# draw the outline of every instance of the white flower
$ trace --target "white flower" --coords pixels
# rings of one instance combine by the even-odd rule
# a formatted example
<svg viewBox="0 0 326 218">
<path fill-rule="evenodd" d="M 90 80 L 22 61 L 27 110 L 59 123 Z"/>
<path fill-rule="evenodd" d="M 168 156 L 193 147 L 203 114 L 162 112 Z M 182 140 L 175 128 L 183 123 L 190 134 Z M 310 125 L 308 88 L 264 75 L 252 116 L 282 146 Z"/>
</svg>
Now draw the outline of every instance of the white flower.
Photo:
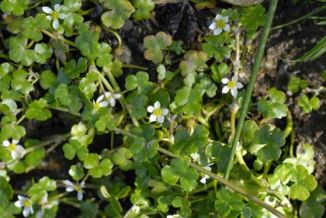
<svg viewBox="0 0 326 218">
<path fill-rule="evenodd" d="M 212 30 L 214 35 L 219 35 L 223 30 L 227 32 L 231 31 L 230 30 L 230 25 L 228 24 L 229 18 L 228 16 L 223 16 L 219 14 L 217 14 L 214 20 L 210 26 L 209 27 L 210 30 Z"/>
<path fill-rule="evenodd" d="M 100 95 L 96 100 L 95 102 L 93 99 L 93 114 L 97 112 L 100 108 L 105 107 L 107 107 L 109 105 L 109 101 L 105 100 L 104 99 L 105 96 L 104 95 Z"/>
<path fill-rule="evenodd" d="M 206 184 L 207 180 L 207 179 L 211 178 L 207 175 L 205 175 L 200 179 L 200 183 L 205 184 Z M 211 167 L 210 166 L 214 164 L 212 163 L 208 165 L 203 168 L 209 171 L 211 171 Z"/>
<path fill-rule="evenodd" d="M 161 105 L 159 101 L 156 101 L 153 106 L 148 106 L 147 109 L 148 112 L 151 113 L 150 118 L 149 117 L 150 122 L 154 122 L 156 121 L 160 123 L 163 123 L 164 121 L 164 116 L 166 116 L 169 112 L 169 110 L 165 108 L 161 108 Z"/>
<path fill-rule="evenodd" d="M 133 207 L 132 205 L 131 211 L 137 214 L 140 212 L 140 207 L 136 205 L 134 205 Z"/>
<path fill-rule="evenodd" d="M 14 160 L 22 158 L 25 154 L 25 150 L 22 146 L 18 144 L 19 142 L 18 140 L 14 140 L 14 138 L 11 142 L 8 140 L 3 141 L 2 145 L 8 149 L 10 151 L 11 155 L 11 156 Z"/>
<path fill-rule="evenodd" d="M 44 194 L 42 198 L 39 203 L 41 208 L 40 209 L 36 214 L 36 218 L 42 218 L 44 215 L 45 209 L 50 209 L 55 206 L 59 204 L 58 200 L 53 200 L 49 202 L 48 199 L 48 193 L 46 192 L 44 192 Z"/>
<path fill-rule="evenodd" d="M 33 214 L 34 213 L 32 205 L 32 201 L 28 198 L 20 195 L 18 195 L 18 199 L 14 204 L 16 207 L 23 208 L 23 216 L 26 217 L 30 214 Z"/>
<path fill-rule="evenodd" d="M 104 95 L 107 101 L 110 103 L 111 107 L 114 107 L 116 103 L 116 99 L 122 98 L 120 97 L 123 95 L 119 94 L 113 94 L 110 92 L 105 92 Z"/>
<path fill-rule="evenodd" d="M 77 193 L 77 198 L 80 202 L 83 198 L 83 188 L 85 187 L 85 183 L 83 182 L 79 184 L 75 184 L 73 183 L 69 180 L 64 180 L 63 182 L 65 186 L 67 192 L 71 192 L 76 191 Z"/>
<path fill-rule="evenodd" d="M 177 214 L 173 214 L 175 215 L 167 215 L 167 217 L 165 218 L 181 218 L 181 216 Z"/>
<path fill-rule="evenodd" d="M 59 27 L 59 19 L 63 19 L 67 18 L 67 15 L 61 12 L 61 6 L 59 4 L 55 4 L 54 6 L 54 10 L 49 7 L 46 6 L 42 7 L 42 11 L 47 14 L 49 15 L 46 17 L 48 20 L 52 20 L 52 25 L 55 30 L 57 30 Z"/>
<path fill-rule="evenodd" d="M 238 88 L 239 89 L 243 88 L 243 85 L 239 82 L 238 81 L 237 77 L 235 76 L 234 75 L 230 81 L 228 78 L 224 78 L 222 79 L 222 83 L 225 84 L 225 85 L 222 90 L 222 93 L 226 94 L 227 93 L 231 90 L 231 93 L 233 97 L 237 97 L 238 92 Z"/>
</svg>

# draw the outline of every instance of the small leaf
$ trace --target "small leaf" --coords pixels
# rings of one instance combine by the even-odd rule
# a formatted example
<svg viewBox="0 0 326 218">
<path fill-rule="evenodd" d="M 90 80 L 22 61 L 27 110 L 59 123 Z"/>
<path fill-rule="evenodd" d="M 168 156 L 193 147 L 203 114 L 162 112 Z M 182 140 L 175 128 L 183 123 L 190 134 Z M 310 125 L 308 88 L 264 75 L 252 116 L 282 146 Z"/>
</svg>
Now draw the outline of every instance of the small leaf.
<svg viewBox="0 0 326 218">
<path fill-rule="evenodd" d="M 151 60 L 155 63 L 160 63 L 162 62 L 164 57 L 163 50 L 167 49 L 172 43 L 172 38 L 170 35 L 163 32 L 159 32 L 155 35 L 150 35 L 145 37 L 144 40 L 144 46 L 146 49 L 144 55 L 145 59 L 150 60 Z"/>
<path fill-rule="evenodd" d="M 31 103 L 28 105 L 28 109 L 26 110 L 25 114 L 28 119 L 34 119 L 40 121 L 44 121 L 48 119 L 52 116 L 51 112 L 47 109 L 45 108 L 48 106 L 46 100 L 41 98 L 42 99 L 36 100 L 35 100 Z"/>
</svg>

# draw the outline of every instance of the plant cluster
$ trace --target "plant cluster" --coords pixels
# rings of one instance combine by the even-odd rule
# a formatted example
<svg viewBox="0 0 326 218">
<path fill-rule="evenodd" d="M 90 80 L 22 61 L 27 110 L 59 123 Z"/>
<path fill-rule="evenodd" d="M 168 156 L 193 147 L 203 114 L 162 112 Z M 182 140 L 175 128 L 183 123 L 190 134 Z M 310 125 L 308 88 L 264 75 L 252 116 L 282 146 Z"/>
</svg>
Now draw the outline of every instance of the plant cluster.
<svg viewBox="0 0 326 218">
<path fill-rule="evenodd" d="M 118 56 L 125 50 L 119 32 L 128 18 L 135 22 L 153 18 L 153 11 L 156 5 L 154 0 L 109 0 L 89 1 L 73 0 L 54 1 L 2 0 L 0 4 L 1 13 L 0 116 L 0 217 L 10 218 L 21 214 L 25 217 L 49 218 L 57 217 L 63 204 L 80 211 L 79 217 L 168 217 L 296 217 L 321 217 L 324 211 L 322 198 L 325 194 L 313 175 L 315 165 L 313 146 L 303 141 L 295 146 L 292 116 L 287 104 L 288 94 L 273 87 L 248 106 L 253 115 L 246 116 L 233 160 L 231 145 L 239 126 L 236 122 L 245 97 L 248 81 L 246 77 L 247 56 L 253 56 L 251 44 L 257 37 L 260 29 L 271 16 L 266 14 L 265 8 L 261 5 L 212 9 L 216 2 L 209 0 L 186 2 L 200 8 L 209 8 L 216 14 L 205 28 L 208 32 L 201 37 L 201 48 L 197 50 L 188 50 L 168 32 L 161 31 L 146 36 L 142 41 L 144 57 L 154 68 L 125 64 Z M 304 114 L 320 108 L 319 93 L 323 90 L 312 87 L 304 80 L 298 77 L 292 77 L 286 91 L 297 97 L 297 101 Z M 33 138 L 27 127 L 32 123 L 49 123 L 55 119 L 60 119 L 69 123 L 69 130 L 49 133 L 45 137 Z M 60 165 L 61 174 L 57 177 L 42 175 L 33 180 L 31 174 L 46 166 L 54 152 L 62 156 L 66 163 Z M 279 126 L 277 120 L 286 121 L 286 126 Z M 100 15 L 97 20 L 91 16 L 99 11 Z M 17 182 L 18 175 L 23 175 L 25 180 Z M 230 162 L 233 168 L 228 172 Z M 112 37 L 111 43 L 106 37 Z"/>
</svg>

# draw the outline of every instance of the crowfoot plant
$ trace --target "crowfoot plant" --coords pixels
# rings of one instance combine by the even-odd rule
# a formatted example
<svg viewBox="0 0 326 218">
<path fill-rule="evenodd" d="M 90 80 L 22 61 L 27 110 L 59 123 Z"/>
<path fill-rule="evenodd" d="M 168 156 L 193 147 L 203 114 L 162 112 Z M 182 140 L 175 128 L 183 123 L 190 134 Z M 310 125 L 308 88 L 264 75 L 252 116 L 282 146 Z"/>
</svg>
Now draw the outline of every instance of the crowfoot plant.
<svg viewBox="0 0 326 218">
<path fill-rule="evenodd" d="M 315 177 L 314 147 L 295 135 L 296 110 L 309 114 L 322 108 L 324 87 L 318 87 L 298 76 L 289 80 L 288 89 L 270 87 L 266 90 L 258 90 L 259 95 L 251 97 L 277 1 L 272 0 L 267 15 L 263 5 L 257 4 L 244 7 L 220 4 L 218 0 L 190 0 L 177 5 L 175 1 L 132 0 L 88 1 L 75 0 L 53 1 L 3 0 L 0 5 L 3 14 L 1 23 L 0 76 L 0 217 L 9 218 L 19 216 L 52 218 L 77 212 L 81 218 L 110 217 L 114 218 L 153 217 L 281 217 L 323 217 L 325 193 Z M 256 50 L 255 42 L 265 24 L 248 85 L 246 80 L 251 59 Z M 260 2 L 244 0 L 236 4 Z M 183 13 L 173 13 L 178 7 L 182 8 Z"/>
</svg>

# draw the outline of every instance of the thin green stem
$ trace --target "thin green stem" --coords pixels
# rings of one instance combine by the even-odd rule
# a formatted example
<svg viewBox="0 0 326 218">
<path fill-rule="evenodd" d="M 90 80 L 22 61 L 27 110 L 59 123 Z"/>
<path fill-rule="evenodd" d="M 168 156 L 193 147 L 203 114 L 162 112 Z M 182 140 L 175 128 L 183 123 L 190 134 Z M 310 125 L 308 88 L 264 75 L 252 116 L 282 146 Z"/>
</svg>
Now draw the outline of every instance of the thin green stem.
<svg viewBox="0 0 326 218">
<path fill-rule="evenodd" d="M 76 48 L 78 47 L 76 43 L 67 39 L 62 37 L 63 36 L 59 36 L 44 29 L 41 29 L 41 32 L 50 37 L 50 38 L 62 40 L 67 44 L 71 46 Z"/>
<path fill-rule="evenodd" d="M 146 71 L 149 69 L 146 67 L 139 66 L 137 65 L 127 64 L 123 64 L 123 66 L 121 67 L 126 68 L 134 69 Z"/>
<path fill-rule="evenodd" d="M 223 184 L 232 190 L 251 200 L 260 206 L 268 210 L 276 216 L 280 218 L 286 218 L 286 216 L 271 206 L 257 198 L 258 197 L 253 196 L 245 190 L 233 183 L 222 177 L 211 172 L 200 166 L 189 161 L 188 160 L 188 164 L 192 167 L 198 171 L 207 175 Z M 173 158 L 176 158 L 181 159 L 179 156 L 163 148 L 158 148 L 158 151 L 164 154 Z"/>
<path fill-rule="evenodd" d="M 316 14 L 326 9 L 326 6 L 322 6 L 311 12 L 306 14 L 306 15 L 303 16 L 286 23 L 273 27 L 272 30 L 275 30 L 279 29 L 292 25 L 301 21 L 310 17 L 311 16 Z"/>
<path fill-rule="evenodd" d="M 68 113 L 78 117 L 81 117 L 81 114 L 79 113 L 72 112 L 67 109 L 68 108 L 54 107 L 48 107 L 51 109 L 59 111 Z"/>
<path fill-rule="evenodd" d="M 278 0 L 271 0 L 266 22 L 264 28 L 263 32 L 260 39 L 258 50 L 256 55 L 255 60 L 250 77 L 249 83 L 246 91 L 246 95 L 245 95 L 243 104 L 241 108 L 240 117 L 237 124 L 237 128 L 235 136 L 232 142 L 231 148 L 231 152 L 229 157 L 226 171 L 225 176 L 225 178 L 228 178 L 233 165 L 233 161 L 239 139 L 248 108 L 252 93 L 257 76 L 261 61 L 264 53 L 265 47 L 270 30 L 272 23 L 275 11 L 277 6 Z"/>
</svg>

